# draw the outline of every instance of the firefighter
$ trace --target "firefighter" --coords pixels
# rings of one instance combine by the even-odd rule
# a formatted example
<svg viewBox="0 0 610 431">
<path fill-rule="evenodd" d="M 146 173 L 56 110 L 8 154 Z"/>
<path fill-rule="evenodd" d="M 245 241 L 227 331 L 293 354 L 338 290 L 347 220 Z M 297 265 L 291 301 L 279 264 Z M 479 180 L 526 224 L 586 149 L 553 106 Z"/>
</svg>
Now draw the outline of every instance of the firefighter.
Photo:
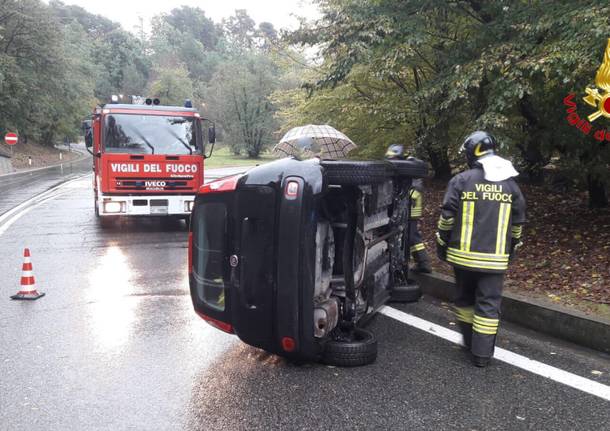
<svg viewBox="0 0 610 431">
<path fill-rule="evenodd" d="M 423 208 L 423 183 L 421 179 L 414 179 L 409 191 L 411 206 L 409 215 L 408 226 L 409 249 L 416 265 L 413 271 L 430 274 L 431 270 L 429 258 L 425 248 L 418 224 L 422 216 Z M 386 152 L 386 159 L 405 160 L 404 150 L 402 145 L 391 145 Z"/>
<path fill-rule="evenodd" d="M 519 175 L 510 162 L 495 154 L 497 146 L 495 138 L 487 132 L 477 131 L 468 136 L 460 149 L 465 153 L 469 169 L 453 177 L 449 183 L 442 205 L 437 234 L 437 248 L 439 257 L 454 266 L 457 291 L 457 298 L 454 305 L 454 311 L 467 348 L 471 351 L 474 366 L 486 367 L 493 355 L 500 316 L 500 304 L 504 275 L 515 250 L 521 243 L 522 226 L 525 222 L 525 200 L 513 177 Z"/>
</svg>

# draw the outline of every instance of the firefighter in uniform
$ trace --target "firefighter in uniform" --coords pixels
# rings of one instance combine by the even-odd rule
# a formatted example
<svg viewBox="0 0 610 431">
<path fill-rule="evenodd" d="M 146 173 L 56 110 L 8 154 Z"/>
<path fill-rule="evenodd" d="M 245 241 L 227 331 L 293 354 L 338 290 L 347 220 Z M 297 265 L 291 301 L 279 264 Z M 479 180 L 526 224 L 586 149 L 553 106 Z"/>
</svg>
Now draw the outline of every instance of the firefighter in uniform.
<svg viewBox="0 0 610 431">
<path fill-rule="evenodd" d="M 475 366 L 486 367 L 493 355 L 500 314 L 500 304 L 504 275 L 515 249 L 521 244 L 522 226 L 525 222 L 525 200 L 513 177 L 518 175 L 511 162 L 495 155 L 497 145 L 494 137 L 487 132 L 477 131 L 468 136 L 462 146 L 470 169 L 453 177 L 449 183 L 442 205 L 437 234 L 437 249 L 440 258 L 454 266 L 457 294 L 454 310 L 466 346 L 471 352 Z"/>
<path fill-rule="evenodd" d="M 416 272 L 427 273 L 431 273 L 430 261 L 420 232 L 418 224 L 423 212 L 423 181 L 420 179 L 414 179 L 409 192 L 411 204 L 408 225 L 408 233 L 410 253 L 412 255 L 416 265 L 414 269 Z M 405 160 L 403 145 L 391 145 L 386 152 L 386 159 L 392 159 Z"/>
</svg>

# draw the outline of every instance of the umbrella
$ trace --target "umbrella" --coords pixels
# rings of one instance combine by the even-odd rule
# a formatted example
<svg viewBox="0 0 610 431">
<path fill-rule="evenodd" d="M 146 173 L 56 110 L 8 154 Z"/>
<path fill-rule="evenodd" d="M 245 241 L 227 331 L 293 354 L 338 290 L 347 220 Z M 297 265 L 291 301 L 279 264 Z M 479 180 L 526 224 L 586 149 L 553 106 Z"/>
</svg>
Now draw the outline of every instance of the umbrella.
<svg viewBox="0 0 610 431">
<path fill-rule="evenodd" d="M 273 150 L 277 155 L 301 157 L 300 158 L 317 156 L 326 159 L 336 159 L 345 158 L 349 152 L 357 147 L 346 135 L 328 125 L 307 125 L 300 127 L 295 127 L 287 132 Z"/>
</svg>

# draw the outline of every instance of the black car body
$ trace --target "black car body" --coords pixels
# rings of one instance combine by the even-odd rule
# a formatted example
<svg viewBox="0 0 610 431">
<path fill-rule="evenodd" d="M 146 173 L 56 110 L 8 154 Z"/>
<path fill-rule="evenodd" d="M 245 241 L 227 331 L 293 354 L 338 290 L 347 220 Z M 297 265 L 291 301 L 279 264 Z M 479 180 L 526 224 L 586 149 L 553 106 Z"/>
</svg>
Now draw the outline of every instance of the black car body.
<svg viewBox="0 0 610 431">
<path fill-rule="evenodd" d="M 251 169 L 243 175 L 221 179 L 203 186 L 196 199 L 189 237 L 189 274 L 191 295 L 196 312 L 207 321 L 222 330 L 235 334 L 246 343 L 273 353 L 300 360 L 323 360 L 341 365 L 360 365 L 374 360 L 372 340 L 363 338 L 359 326 L 395 293 L 418 298 L 417 288 L 407 284 L 406 266 L 408 258 L 405 227 L 409 208 L 408 190 L 412 178 L 426 175 L 426 166 L 419 160 L 392 162 L 327 162 L 314 159 L 304 161 L 288 158 Z M 348 351 L 343 361 L 337 359 L 332 346 Z"/>
</svg>

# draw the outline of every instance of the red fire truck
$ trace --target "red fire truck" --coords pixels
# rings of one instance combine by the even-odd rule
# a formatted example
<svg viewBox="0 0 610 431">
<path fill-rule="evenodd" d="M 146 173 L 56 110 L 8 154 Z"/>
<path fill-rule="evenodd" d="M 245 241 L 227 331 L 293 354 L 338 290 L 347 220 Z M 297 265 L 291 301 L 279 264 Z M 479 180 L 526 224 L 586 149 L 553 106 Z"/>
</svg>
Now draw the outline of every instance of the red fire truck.
<svg viewBox="0 0 610 431">
<path fill-rule="evenodd" d="M 113 95 L 112 102 L 95 108 L 91 119 L 83 122 L 86 147 L 93 156 L 94 177 L 93 182 L 95 212 L 102 222 L 107 222 L 119 216 L 173 216 L 187 219 L 192 211 L 195 194 L 204 181 L 203 160 L 210 156 L 215 142 L 215 129 L 213 123 L 200 117 L 188 99 L 183 106 L 161 106 L 158 99 L 146 99 L 145 103 L 119 104 Z M 208 155 L 205 154 L 207 144 L 211 144 Z"/>
</svg>

